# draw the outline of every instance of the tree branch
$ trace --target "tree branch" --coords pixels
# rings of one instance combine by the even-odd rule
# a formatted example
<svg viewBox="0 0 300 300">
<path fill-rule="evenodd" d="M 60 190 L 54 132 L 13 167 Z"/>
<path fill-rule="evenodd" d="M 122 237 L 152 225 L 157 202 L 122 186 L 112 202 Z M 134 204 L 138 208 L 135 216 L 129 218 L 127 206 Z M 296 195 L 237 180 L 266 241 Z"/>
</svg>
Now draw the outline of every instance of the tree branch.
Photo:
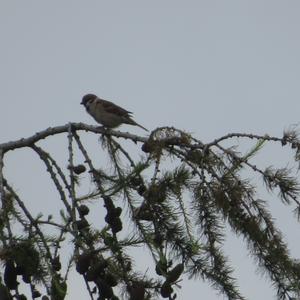
<svg viewBox="0 0 300 300">
<path fill-rule="evenodd" d="M 73 131 L 82 130 L 91 132 L 95 133 L 104 134 L 110 133 L 109 134 L 114 136 L 119 137 L 126 139 L 130 139 L 135 142 L 143 142 L 147 141 L 147 137 L 142 137 L 128 133 L 129 132 L 123 132 L 112 130 L 105 129 L 104 127 L 94 126 L 89 125 L 82 123 L 68 123 L 62 126 L 50 127 L 42 131 L 38 132 L 32 136 L 9 142 L 0 144 L 0 148 L 4 153 L 11 150 L 15 150 L 16 148 L 29 147 L 35 143 L 52 135 L 63 133 L 68 133 L 71 124 Z"/>
</svg>

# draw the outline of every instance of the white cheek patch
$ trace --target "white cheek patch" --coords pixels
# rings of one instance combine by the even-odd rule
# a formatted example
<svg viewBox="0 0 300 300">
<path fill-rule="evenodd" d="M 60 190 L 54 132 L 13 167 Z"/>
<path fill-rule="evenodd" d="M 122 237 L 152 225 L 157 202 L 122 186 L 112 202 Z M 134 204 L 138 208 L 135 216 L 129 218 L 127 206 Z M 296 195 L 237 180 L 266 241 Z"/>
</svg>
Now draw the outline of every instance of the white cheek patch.
<svg viewBox="0 0 300 300">
<path fill-rule="evenodd" d="M 93 100 L 91 100 L 87 102 L 86 105 L 86 109 L 89 113 L 90 111 L 90 109 L 93 102 Z"/>
</svg>

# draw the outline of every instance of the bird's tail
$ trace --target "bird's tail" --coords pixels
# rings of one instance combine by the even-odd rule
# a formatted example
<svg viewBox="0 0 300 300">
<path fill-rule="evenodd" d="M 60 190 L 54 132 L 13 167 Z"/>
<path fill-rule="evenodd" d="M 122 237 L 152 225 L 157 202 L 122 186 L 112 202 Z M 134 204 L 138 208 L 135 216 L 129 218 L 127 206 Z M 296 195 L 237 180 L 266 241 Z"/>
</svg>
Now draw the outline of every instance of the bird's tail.
<svg viewBox="0 0 300 300">
<path fill-rule="evenodd" d="M 136 126 L 137 126 L 143 129 L 148 132 L 149 130 L 137 123 L 136 122 Z"/>
<path fill-rule="evenodd" d="M 136 122 L 132 119 L 130 119 L 132 118 L 128 119 L 126 123 L 137 126 L 148 132 L 149 130 L 144 127 Z"/>
</svg>

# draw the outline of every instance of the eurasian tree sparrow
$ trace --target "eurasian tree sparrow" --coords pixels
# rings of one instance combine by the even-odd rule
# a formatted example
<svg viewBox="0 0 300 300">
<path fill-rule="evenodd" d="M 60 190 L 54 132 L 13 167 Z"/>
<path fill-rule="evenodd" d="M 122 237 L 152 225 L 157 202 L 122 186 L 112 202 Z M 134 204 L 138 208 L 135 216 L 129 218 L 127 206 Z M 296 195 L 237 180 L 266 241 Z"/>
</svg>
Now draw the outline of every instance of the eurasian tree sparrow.
<svg viewBox="0 0 300 300">
<path fill-rule="evenodd" d="M 137 126 L 147 131 L 148 130 L 134 121 L 131 117 L 132 112 L 128 111 L 117 105 L 109 101 L 99 98 L 93 94 L 88 94 L 83 96 L 81 104 L 84 105 L 88 113 L 99 123 L 108 128 L 114 128 L 119 126 L 122 124 L 127 124 Z"/>
</svg>

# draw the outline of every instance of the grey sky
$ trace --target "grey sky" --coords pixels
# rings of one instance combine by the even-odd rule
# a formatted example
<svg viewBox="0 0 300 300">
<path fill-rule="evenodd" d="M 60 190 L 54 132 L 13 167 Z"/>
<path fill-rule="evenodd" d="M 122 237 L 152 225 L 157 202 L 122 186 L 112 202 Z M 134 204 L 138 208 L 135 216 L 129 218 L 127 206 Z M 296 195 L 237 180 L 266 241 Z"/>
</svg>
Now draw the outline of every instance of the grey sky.
<svg viewBox="0 0 300 300">
<path fill-rule="evenodd" d="M 222 0 L 192 1 L 81 1 L 75 0 L 57 1 L 8 1 L 0 0 L 0 100 L 3 106 L 0 115 L 0 143 L 30 135 L 49 126 L 61 125 L 71 121 L 94 122 L 79 104 L 83 95 L 88 92 L 93 92 L 102 97 L 113 101 L 134 113 L 135 120 L 149 129 L 164 125 L 168 125 L 187 130 L 206 142 L 229 132 L 267 133 L 280 136 L 286 127 L 299 122 L 300 102 L 300 1 L 289 1 L 266 0 L 244 1 Z M 255 270 L 247 256 L 243 242 L 235 240 L 226 245 L 229 255 L 232 250 L 242 292 L 251 299 L 273 299 L 274 295 L 269 282 L 255 275 Z M 178 299 L 221 299 L 206 285 L 200 282 L 184 285 Z M 15 185 L 22 190 L 34 182 L 35 178 L 20 177 L 19 166 L 32 157 L 23 152 L 11 161 L 10 177 L 21 179 Z M 295 223 L 289 219 L 290 207 L 281 213 L 282 206 L 275 204 L 287 235 Z M 67 299 L 75 299 L 82 291 L 74 288 Z M 138 128 L 123 126 L 122 130 L 143 134 Z M 299 253 L 300 244 L 294 241 L 292 253 Z M 56 144 L 54 148 L 63 146 Z"/>
</svg>

